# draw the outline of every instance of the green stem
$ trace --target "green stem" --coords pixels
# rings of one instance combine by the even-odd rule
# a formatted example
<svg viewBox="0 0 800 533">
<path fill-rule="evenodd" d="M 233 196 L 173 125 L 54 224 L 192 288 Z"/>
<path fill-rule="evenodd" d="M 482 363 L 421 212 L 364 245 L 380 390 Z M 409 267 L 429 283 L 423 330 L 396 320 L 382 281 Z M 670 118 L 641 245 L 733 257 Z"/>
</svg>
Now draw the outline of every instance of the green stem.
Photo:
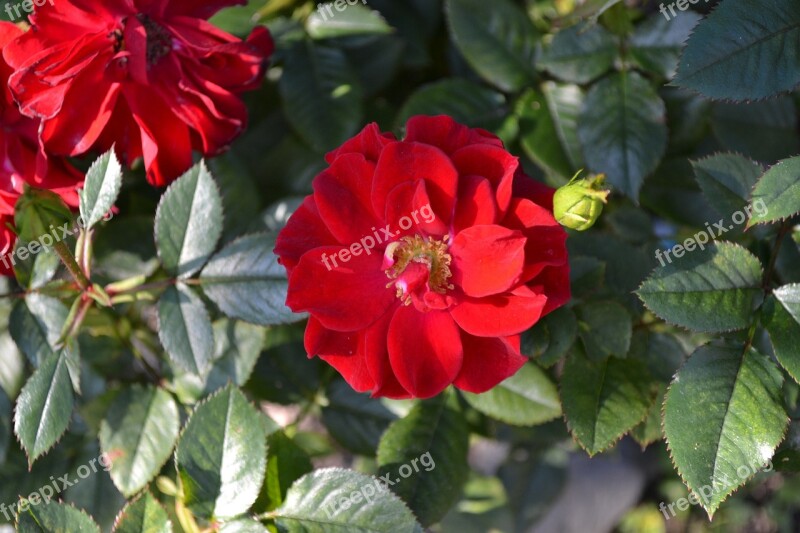
<svg viewBox="0 0 800 533">
<path fill-rule="evenodd" d="M 53 246 L 54 250 L 68 270 L 82 291 L 84 291 L 88 289 L 90 285 L 89 281 L 67 246 L 63 241 L 58 241 Z"/>
<path fill-rule="evenodd" d="M 765 273 L 763 285 L 764 290 L 769 290 L 774 272 L 774 268 L 785 237 L 791 230 L 791 226 L 788 222 L 784 222 L 781 226 L 778 232 L 770 261 Z"/>
</svg>

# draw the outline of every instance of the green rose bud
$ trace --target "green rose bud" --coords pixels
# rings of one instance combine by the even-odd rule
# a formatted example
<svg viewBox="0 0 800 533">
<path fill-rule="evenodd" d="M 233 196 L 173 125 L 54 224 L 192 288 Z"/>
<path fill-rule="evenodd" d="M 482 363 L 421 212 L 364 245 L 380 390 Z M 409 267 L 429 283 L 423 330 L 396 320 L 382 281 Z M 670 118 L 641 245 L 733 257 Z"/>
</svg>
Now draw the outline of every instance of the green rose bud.
<svg viewBox="0 0 800 533">
<path fill-rule="evenodd" d="M 586 178 L 578 179 L 579 171 L 568 184 L 558 189 L 554 197 L 554 215 L 557 221 L 563 226 L 580 231 L 588 229 L 594 225 L 601 213 L 610 191 L 603 188 L 605 174 L 592 175 Z"/>
</svg>

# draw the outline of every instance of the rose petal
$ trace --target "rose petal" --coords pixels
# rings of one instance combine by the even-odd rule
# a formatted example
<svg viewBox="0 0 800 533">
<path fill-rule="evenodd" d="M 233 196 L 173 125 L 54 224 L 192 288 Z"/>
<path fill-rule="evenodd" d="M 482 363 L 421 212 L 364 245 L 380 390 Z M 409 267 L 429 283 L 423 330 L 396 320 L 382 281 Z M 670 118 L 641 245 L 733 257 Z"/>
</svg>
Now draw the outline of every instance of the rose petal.
<svg viewBox="0 0 800 533">
<path fill-rule="evenodd" d="M 394 142 L 384 148 L 377 163 L 371 194 L 372 202 L 376 213 L 385 213 L 387 198 L 392 189 L 405 182 L 414 182 L 425 179 L 427 192 L 431 200 L 431 205 L 444 224 L 449 224 L 455 202 L 458 180 L 458 174 L 451 161 L 442 151 L 435 147 L 418 143 Z"/>
<path fill-rule="evenodd" d="M 527 239 L 525 250 L 525 268 L 521 278 L 524 283 L 540 273 L 545 267 L 562 265 L 568 262 L 566 244 L 567 233 L 555 219 L 550 211 L 528 199 L 513 199 L 502 226 L 520 230 Z"/>
<path fill-rule="evenodd" d="M 463 352 L 458 328 L 447 312 L 433 311 L 422 313 L 410 306 L 401 306 L 395 314 L 390 325 L 388 338 L 389 356 L 393 370 L 399 381 L 407 391 L 417 398 L 427 398 L 437 395 L 450 385 L 462 366 Z"/>
<path fill-rule="evenodd" d="M 279 256 L 281 264 L 285 266 L 290 274 L 299 261 L 303 254 L 315 248 L 323 246 L 330 246 L 338 244 L 337 240 L 328 230 L 321 218 L 315 204 L 314 197 L 311 195 L 306 197 L 304 201 L 290 217 L 285 227 L 279 234 L 276 241 L 275 253 Z"/>
<path fill-rule="evenodd" d="M 342 155 L 350 153 L 356 153 L 364 155 L 365 158 L 373 162 L 377 162 L 384 147 L 392 142 L 396 141 L 395 135 L 388 133 L 381 133 L 377 123 L 371 123 L 364 128 L 358 135 L 347 141 L 340 147 L 328 153 L 325 158 L 329 164 Z"/>
<path fill-rule="evenodd" d="M 526 286 L 519 286 L 513 292 L 481 298 L 473 298 L 465 296 L 459 304 L 450 309 L 451 316 L 461 328 L 472 335 L 483 337 L 495 337 L 517 335 L 533 326 L 540 318 L 547 303 L 547 296 L 543 294 L 538 294 Z"/>
<path fill-rule="evenodd" d="M 517 372 L 529 360 L 519 353 L 519 336 L 505 338 L 477 337 L 462 331 L 461 339 L 464 351 L 464 359 L 461 371 L 454 381 L 454 385 L 459 389 L 478 394 L 485 392 L 489 390 Z"/>
<path fill-rule="evenodd" d="M 453 162 L 461 175 L 477 175 L 487 178 L 495 191 L 498 207 L 501 213 L 505 213 L 511 199 L 514 176 L 519 166 L 518 160 L 502 147 L 487 145 L 471 145 L 457 151 L 452 155 Z"/>
<path fill-rule="evenodd" d="M 394 291 L 386 287 L 388 279 L 381 267 L 382 256 L 362 254 L 352 257 L 346 262 L 342 262 L 340 257 L 334 257 L 343 248 L 334 246 L 327 246 L 314 249 L 304 254 L 290 276 L 287 305 L 296 312 L 307 311 L 316 317 L 325 327 L 338 331 L 356 331 L 366 327 L 373 323 L 385 313 L 389 306 L 397 301 Z"/>
<path fill-rule="evenodd" d="M 467 228 L 476 225 L 491 225 L 497 221 L 498 211 L 493 188 L 487 179 L 480 176 L 468 176 L 460 178 L 458 198 L 454 219 L 452 224 L 454 235 Z"/>
<path fill-rule="evenodd" d="M 452 261 L 453 283 L 461 288 L 467 296 L 482 297 L 503 292 L 518 284 L 525 260 L 525 238 L 521 232 L 495 225 L 472 226 L 456 235 L 450 250 Z"/>
<path fill-rule="evenodd" d="M 411 142 L 419 142 L 438 147 L 447 154 L 451 154 L 464 147 L 473 144 L 487 144 L 502 147 L 502 141 L 493 134 L 483 129 L 469 128 L 456 122 L 451 117 L 444 115 L 437 116 L 413 116 L 407 122 L 405 140 Z"/>
</svg>

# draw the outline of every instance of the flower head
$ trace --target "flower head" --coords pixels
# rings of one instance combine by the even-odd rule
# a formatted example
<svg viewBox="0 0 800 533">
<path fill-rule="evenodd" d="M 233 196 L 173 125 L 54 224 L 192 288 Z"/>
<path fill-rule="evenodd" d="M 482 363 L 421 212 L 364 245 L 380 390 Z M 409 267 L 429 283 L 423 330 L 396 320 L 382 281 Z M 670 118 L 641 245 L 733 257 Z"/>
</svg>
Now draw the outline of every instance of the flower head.
<svg viewBox="0 0 800 533">
<path fill-rule="evenodd" d="M 310 314 L 305 337 L 306 350 L 333 365 L 356 390 L 395 398 L 435 396 L 450 384 L 471 392 L 484 392 L 513 374 L 528 360 L 520 354 L 520 334 L 570 298 L 565 232 L 552 216 L 553 191 L 522 174 L 517 159 L 507 152 L 498 138 L 486 131 L 461 126 L 448 117 L 411 117 L 404 140 L 380 132 L 374 123 L 326 157 L 330 166 L 313 181 L 314 194 L 306 198 L 278 237 L 276 252 L 289 274 L 288 306 Z"/>
<path fill-rule="evenodd" d="M 74 207 L 78 205 L 77 188 L 83 180 L 82 174 L 60 157 L 46 156 L 38 141 L 37 134 L 40 124 L 38 120 L 26 117 L 21 114 L 7 86 L 9 77 L 12 73 L 12 69 L 0 56 L 0 82 L 5 87 L 0 98 L 0 257 L 4 257 L 13 247 L 16 241 L 16 236 L 9 228 L 13 223 L 14 208 L 17 200 L 24 191 L 25 184 L 42 189 L 48 189 L 59 195 L 68 204 Z M 10 42 L 24 34 L 20 28 L 10 22 L 0 22 L 0 48 L 4 48 Z M 12 275 L 11 263 L 7 259 L 0 262 L 0 275 Z"/>
<path fill-rule="evenodd" d="M 215 27 L 205 20 L 223 7 L 244 2 L 232 0 L 62 0 L 38 9 L 30 18 L 32 28 L 4 47 L 3 55 L 14 70 L 9 85 L 24 115 L 42 119 L 41 138 L 48 153 L 73 157 L 94 149 L 104 151 L 115 144 L 122 157 L 130 163 L 143 156 L 149 181 L 160 186 L 169 183 L 192 165 L 192 149 L 211 156 L 223 151 L 246 126 L 247 111 L 238 94 L 258 86 L 274 44 L 266 28 L 257 28 L 245 42 Z"/>
</svg>

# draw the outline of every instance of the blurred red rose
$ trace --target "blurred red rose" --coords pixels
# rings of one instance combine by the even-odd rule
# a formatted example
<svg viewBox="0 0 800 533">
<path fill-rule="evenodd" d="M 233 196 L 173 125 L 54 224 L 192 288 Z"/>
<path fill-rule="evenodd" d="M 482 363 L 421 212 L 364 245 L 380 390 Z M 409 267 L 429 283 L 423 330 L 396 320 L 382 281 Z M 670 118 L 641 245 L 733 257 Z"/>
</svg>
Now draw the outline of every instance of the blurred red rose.
<svg viewBox="0 0 800 533">
<path fill-rule="evenodd" d="M 498 138 L 488 132 L 459 125 L 449 117 L 416 117 L 409 119 L 405 139 L 398 141 L 390 134 L 382 134 L 374 123 L 326 157 L 330 166 L 314 179 L 314 195 L 308 196 L 278 237 L 276 252 L 289 274 L 288 307 L 311 314 L 304 339 L 309 356 L 318 355 L 338 370 L 355 390 L 396 398 L 434 396 L 451 384 L 469 392 L 482 393 L 515 373 L 528 360 L 520 354 L 520 333 L 534 325 L 542 316 L 569 301 L 570 294 L 565 232 L 552 216 L 552 190 L 523 175 L 516 158 L 507 152 Z"/>
<path fill-rule="evenodd" d="M 4 47 L 3 57 L 15 70 L 9 85 L 24 115 L 43 119 L 41 138 L 48 153 L 73 157 L 94 149 L 106 152 L 115 142 L 119 153 L 128 163 L 143 156 L 149 182 L 159 186 L 167 184 L 191 167 L 193 149 L 207 156 L 221 153 L 245 128 L 248 114 L 239 94 L 258 87 L 274 43 L 264 27 L 256 28 L 245 42 L 221 30 L 205 20 L 224 7 L 246 2 L 234 0 L 61 0 L 37 9 L 30 18 L 32 29 Z"/>
<path fill-rule="evenodd" d="M 12 250 L 16 240 L 15 234 L 7 228 L 13 225 L 14 206 L 26 183 L 38 188 L 49 189 L 60 195 L 66 203 L 74 207 L 78 205 L 77 187 L 81 184 L 83 176 L 62 158 L 46 156 L 40 146 L 37 137 L 39 121 L 21 115 L 7 86 L 8 79 L 13 70 L 6 62 L 0 59 L 0 81 L 4 87 L 0 103 L 0 258 Z M 10 42 L 24 33 L 20 28 L 10 22 L 0 22 L 0 48 L 4 48 Z M 0 261 L 0 275 L 12 275 L 11 263 Z"/>
</svg>

